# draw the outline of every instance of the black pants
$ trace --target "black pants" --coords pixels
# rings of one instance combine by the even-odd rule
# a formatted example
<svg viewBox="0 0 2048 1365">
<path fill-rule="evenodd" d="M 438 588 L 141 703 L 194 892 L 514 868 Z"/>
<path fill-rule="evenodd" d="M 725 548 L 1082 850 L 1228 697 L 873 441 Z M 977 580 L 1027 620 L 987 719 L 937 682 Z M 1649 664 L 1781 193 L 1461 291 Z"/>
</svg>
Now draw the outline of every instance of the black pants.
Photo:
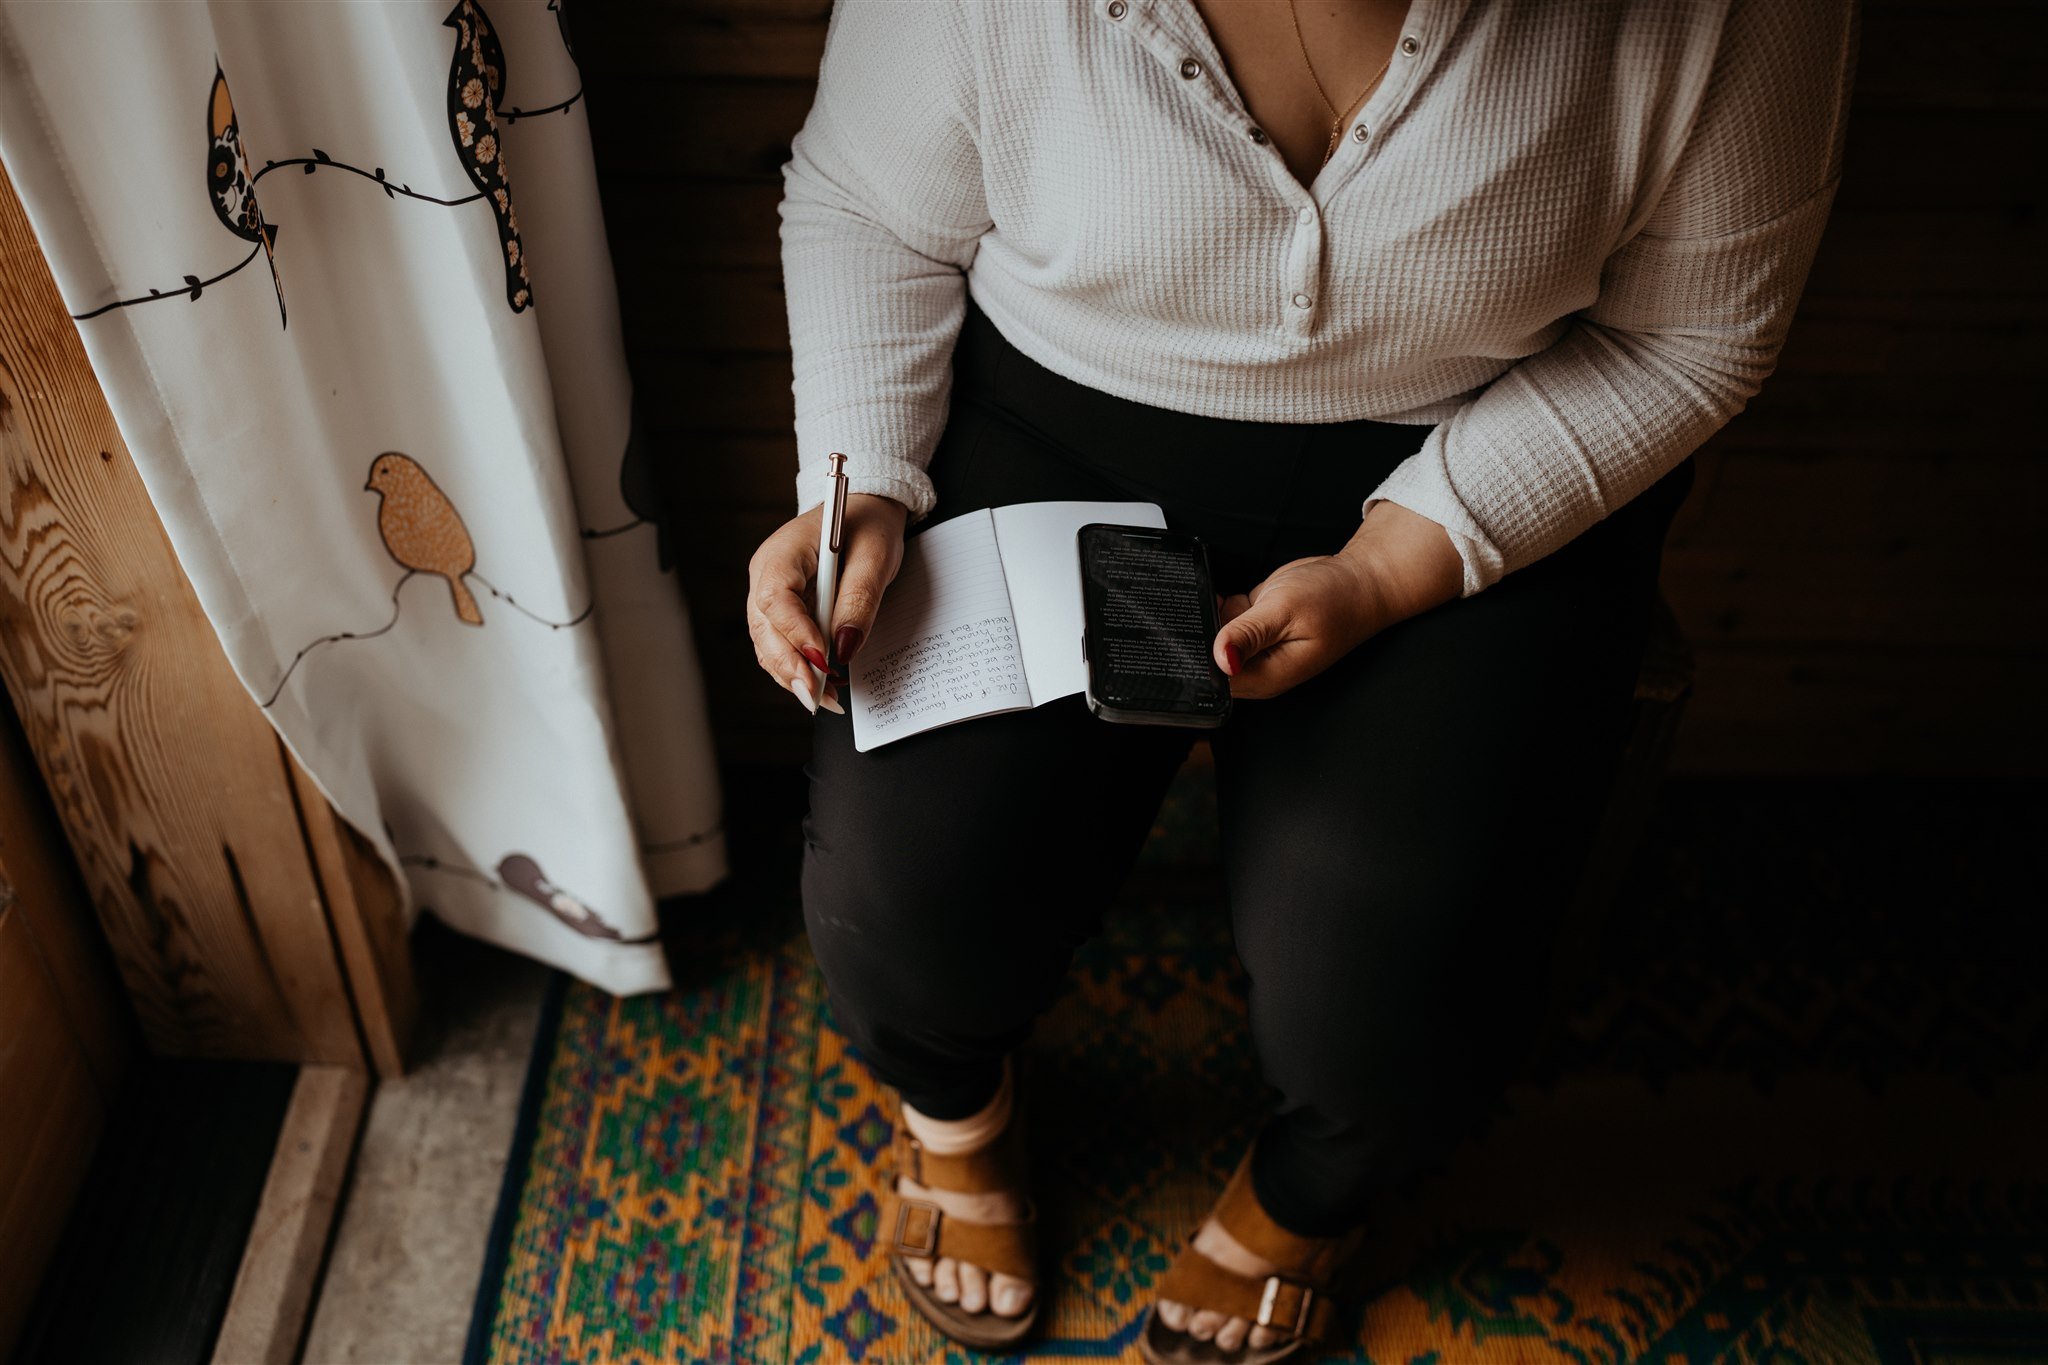
<svg viewBox="0 0 2048 1365">
<path fill-rule="evenodd" d="M 1002 1056 L 1026 1038 L 1138 855 L 1168 785 L 1199 734 L 1212 737 L 1228 898 L 1237 951 L 1250 978 L 1250 1023 L 1264 1077 L 1283 1097 L 1254 1146 L 1253 1190 L 1272 1218 L 1304 1235 L 1328 1235 L 1362 1222 L 1375 1194 L 1475 1117 L 1512 1075 L 1547 988 L 1548 940 L 1581 867 L 1626 722 L 1668 524 L 1694 478 L 1692 460 L 1561 550 L 1480 593 L 1395 625 L 1280 697 L 1241 701 L 1220 730 L 1111 724 L 1089 715 L 1081 696 L 937 729 L 859 755 L 846 716 L 817 715 L 801 887 L 806 923 L 839 1022 L 878 1077 L 931 1117 L 971 1115 L 994 1094 Z M 1426 437 L 1427 427 L 1373 422 L 1290 424 L 1213 419 L 1123 400 L 1063 378 L 1020 353 L 972 304 L 957 350 L 950 421 L 930 467 L 939 503 L 912 536 L 966 510 L 1044 499 L 1147 499 L 1208 543 L 1219 592 L 1245 590 L 1288 559 L 1337 552 L 1357 528 L 1363 498 Z"/>
</svg>

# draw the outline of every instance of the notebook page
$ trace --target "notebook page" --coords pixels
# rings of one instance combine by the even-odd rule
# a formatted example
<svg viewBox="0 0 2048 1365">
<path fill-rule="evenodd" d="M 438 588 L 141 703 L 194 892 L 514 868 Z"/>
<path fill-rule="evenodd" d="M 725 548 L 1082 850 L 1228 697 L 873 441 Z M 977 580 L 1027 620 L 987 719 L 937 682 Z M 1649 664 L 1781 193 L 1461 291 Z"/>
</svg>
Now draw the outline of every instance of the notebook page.
<svg viewBox="0 0 2048 1365">
<path fill-rule="evenodd" d="M 1098 522 L 1165 528 L 1163 509 L 1150 502 L 1066 500 L 1015 504 L 993 510 L 994 532 L 1016 619 L 1018 639 L 1033 706 L 1086 690 L 1086 665 L 1082 654 L 1083 606 L 1076 533 L 1083 524 Z"/>
<path fill-rule="evenodd" d="M 1001 561 L 988 511 L 982 510 L 952 519 L 907 539 L 897 577 L 885 590 L 873 630 L 852 660 L 848 698 L 857 752 L 954 721 L 1032 705 Z"/>
</svg>

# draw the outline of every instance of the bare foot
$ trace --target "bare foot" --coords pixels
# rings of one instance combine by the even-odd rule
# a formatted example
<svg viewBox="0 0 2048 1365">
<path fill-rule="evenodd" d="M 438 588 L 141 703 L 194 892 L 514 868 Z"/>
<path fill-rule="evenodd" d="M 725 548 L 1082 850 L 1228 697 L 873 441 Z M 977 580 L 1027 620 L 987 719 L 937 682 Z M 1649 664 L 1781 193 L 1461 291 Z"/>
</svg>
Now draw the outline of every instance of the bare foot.
<svg viewBox="0 0 2048 1365">
<path fill-rule="evenodd" d="M 1034 1288 L 1032 1281 L 997 1272 L 992 1275 L 979 1266 L 951 1257 L 907 1256 L 903 1256 L 909 1272 L 919 1285 L 933 1288 L 937 1298 L 972 1313 L 992 1308 L 998 1315 L 1012 1317 L 1020 1315 L 1028 1308 Z M 1027 1213 L 1022 1196 L 1010 1191 L 966 1192 L 927 1187 L 905 1175 L 898 1175 L 899 1189 L 903 1196 L 927 1199 L 939 1205 L 944 1214 L 978 1222 L 1013 1221 Z"/>
<path fill-rule="evenodd" d="M 1220 1350 L 1233 1351 L 1247 1344 L 1256 1349 L 1282 1341 L 1284 1334 L 1277 1328 L 1254 1325 L 1248 1318 L 1229 1316 L 1216 1310 L 1191 1311 L 1189 1305 L 1161 1298 L 1156 1305 L 1159 1318 L 1172 1330 L 1184 1332 L 1200 1340 L 1212 1340 Z M 1243 1247 L 1212 1217 L 1204 1222 L 1194 1238 L 1194 1247 L 1225 1268 L 1250 1277 L 1263 1277 L 1276 1273 L 1277 1267 Z"/>
</svg>

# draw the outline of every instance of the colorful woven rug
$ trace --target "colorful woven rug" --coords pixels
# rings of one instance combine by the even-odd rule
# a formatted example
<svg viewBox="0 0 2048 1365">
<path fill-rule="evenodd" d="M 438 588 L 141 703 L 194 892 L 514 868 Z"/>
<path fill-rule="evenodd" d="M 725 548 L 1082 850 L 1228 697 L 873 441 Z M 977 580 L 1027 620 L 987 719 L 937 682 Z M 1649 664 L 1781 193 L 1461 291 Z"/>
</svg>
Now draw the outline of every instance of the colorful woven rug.
<svg viewBox="0 0 2048 1365">
<path fill-rule="evenodd" d="M 2020 921 L 1995 882 L 1956 883 L 1954 859 L 2001 833 L 1957 811 L 1953 830 L 1903 805 L 1896 823 L 1840 838 L 1838 802 L 1817 816 L 1804 794 L 1770 806 L 1698 788 L 1671 800 L 1624 893 L 1619 930 L 1563 1029 L 1481 1130 L 1387 1209 L 1348 1281 L 1344 1345 L 1318 1358 L 1393 1365 L 1706 1365 L 2048 1365 L 2048 1019 L 2037 956 L 2018 961 L 1987 939 Z M 577 983 L 556 991 L 470 1340 L 472 1362 L 767 1362 L 941 1365 L 992 1358 L 951 1344 L 908 1308 L 877 1244 L 880 1180 L 895 1108 L 833 1025 L 788 884 L 732 885 L 697 903 L 669 946 L 680 980 L 667 996 L 619 1000 Z M 1149 1288 L 1230 1173 L 1266 1100 L 1243 1025 L 1245 984 L 1202 858 L 1212 799 L 1192 770 L 1176 788 L 1134 883 L 1023 1057 L 1026 1117 L 1056 1271 L 1042 1339 L 1017 1360 L 1130 1360 Z M 1879 889 L 1945 895 L 1939 932 L 1859 897 Z M 1814 941 L 1839 919 L 1876 935 L 1868 942 Z M 1929 961 L 1927 942 L 1955 947 L 1959 928 L 1979 950 Z M 2038 830 L 2036 807 L 1997 807 L 2000 820 Z M 1744 848 L 1738 866 L 1701 850 Z"/>
</svg>

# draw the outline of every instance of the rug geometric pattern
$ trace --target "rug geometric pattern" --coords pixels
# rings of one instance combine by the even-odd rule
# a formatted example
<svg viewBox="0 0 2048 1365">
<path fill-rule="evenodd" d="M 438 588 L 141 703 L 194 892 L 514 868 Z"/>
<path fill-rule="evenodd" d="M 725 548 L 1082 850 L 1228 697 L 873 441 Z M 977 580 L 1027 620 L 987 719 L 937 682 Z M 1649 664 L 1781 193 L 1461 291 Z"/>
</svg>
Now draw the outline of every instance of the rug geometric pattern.
<svg viewBox="0 0 2048 1365">
<path fill-rule="evenodd" d="M 1344 1277 L 1343 1345 L 1317 1358 L 1395 1365 L 1706 1365 L 2048 1365 L 2048 1078 L 2037 1067 L 2048 1025 L 2037 969 L 1926 974 L 1837 959 L 1826 973 L 1781 957 L 1746 977 L 1701 950 L 1651 960 L 1638 942 L 1589 985 L 1570 1022 L 1476 1133 L 1383 1210 L 1365 1250 Z M 790 897 L 743 887 L 744 913 L 699 917 L 670 944 L 675 990 L 626 1000 L 568 983 L 536 1064 L 530 1142 L 508 1180 L 503 1256 L 481 1295 L 474 1356 L 498 1362 L 769 1362 L 943 1365 L 986 1360 L 1137 1360 L 1133 1339 L 1151 1287 L 1228 1176 L 1267 1102 L 1244 1028 L 1245 983 L 1220 906 L 1201 879 L 1137 877 L 1021 1056 L 1024 1110 L 1053 1277 L 1040 1337 L 1025 1353 L 1000 1358 L 954 1346 L 909 1309 L 877 1244 L 877 1218 L 894 1105 L 835 1026 Z M 1186 820 L 1200 844 L 1201 798 L 1176 788 L 1146 859 L 1154 870 L 1183 865 L 1173 822 Z M 1651 876 L 1658 886 L 1686 885 L 1669 858 Z M 1957 1067 L 1959 1043 L 1974 1040 L 1974 1065 Z M 1645 921 L 1676 912 L 1643 899 Z"/>
</svg>

